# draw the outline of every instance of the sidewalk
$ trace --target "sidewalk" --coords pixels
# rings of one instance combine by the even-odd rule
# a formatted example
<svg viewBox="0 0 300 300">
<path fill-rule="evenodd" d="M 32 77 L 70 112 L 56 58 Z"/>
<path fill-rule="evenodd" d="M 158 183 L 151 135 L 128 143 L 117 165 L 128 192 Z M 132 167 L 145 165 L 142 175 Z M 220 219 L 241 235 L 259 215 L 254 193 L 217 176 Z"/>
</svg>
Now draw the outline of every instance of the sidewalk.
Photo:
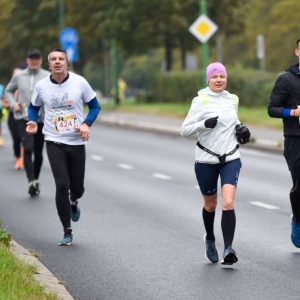
<svg viewBox="0 0 300 300">
<path fill-rule="evenodd" d="M 154 115 L 144 114 L 131 113 L 127 113 L 116 111 L 106 111 L 102 110 L 97 120 L 99 122 L 106 124 L 113 124 L 121 126 L 130 127 L 145 130 L 161 132 L 173 134 L 180 135 L 180 129 L 184 119 L 163 117 Z M 259 127 L 252 125 L 247 125 L 251 133 L 251 136 L 255 141 L 244 146 L 245 147 L 268 151 L 273 151 L 281 153 L 283 152 L 283 147 L 284 141 L 283 132 L 280 130 L 275 130 L 263 127 Z"/>
</svg>

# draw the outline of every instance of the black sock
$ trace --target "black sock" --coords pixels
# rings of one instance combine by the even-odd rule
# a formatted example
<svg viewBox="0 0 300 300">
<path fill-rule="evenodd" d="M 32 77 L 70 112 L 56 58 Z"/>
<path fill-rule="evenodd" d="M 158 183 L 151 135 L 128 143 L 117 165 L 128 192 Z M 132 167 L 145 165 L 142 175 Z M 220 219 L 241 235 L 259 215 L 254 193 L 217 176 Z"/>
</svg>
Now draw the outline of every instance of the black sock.
<svg viewBox="0 0 300 300">
<path fill-rule="evenodd" d="M 206 232 L 206 239 L 208 240 L 215 241 L 214 231 L 213 227 L 214 225 L 215 211 L 211 212 L 208 212 L 203 206 L 203 210 L 202 212 L 204 224 Z"/>
<path fill-rule="evenodd" d="M 297 180 L 293 179 L 293 186 L 290 192 L 290 201 L 294 218 L 296 225 L 300 225 L 300 180 Z"/>
<path fill-rule="evenodd" d="M 65 228 L 64 231 L 65 234 L 72 234 L 72 228 Z"/>
<path fill-rule="evenodd" d="M 222 213 L 221 226 L 223 235 L 224 243 L 224 247 L 226 248 L 229 246 L 231 246 L 233 241 L 236 223 L 235 211 L 234 210 L 230 210 L 222 211 Z"/>
</svg>

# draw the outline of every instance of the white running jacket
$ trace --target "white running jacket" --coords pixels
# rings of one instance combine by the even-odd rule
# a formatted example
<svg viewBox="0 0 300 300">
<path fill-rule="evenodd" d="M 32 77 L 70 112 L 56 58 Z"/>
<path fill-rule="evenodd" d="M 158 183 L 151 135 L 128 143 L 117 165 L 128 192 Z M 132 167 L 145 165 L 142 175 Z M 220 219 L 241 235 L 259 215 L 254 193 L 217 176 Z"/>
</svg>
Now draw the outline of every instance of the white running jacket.
<svg viewBox="0 0 300 300">
<path fill-rule="evenodd" d="M 185 119 L 180 132 L 182 136 L 190 136 L 198 133 L 198 139 L 199 143 L 211 151 L 221 155 L 226 154 L 233 150 L 238 143 L 235 134 L 235 126 L 240 123 L 238 116 L 238 107 L 239 99 L 236 95 L 232 94 L 225 90 L 220 93 L 213 92 L 208 86 L 198 92 L 198 96 L 194 98 L 187 116 Z M 196 146 L 195 155 L 195 161 L 214 164 L 219 163 L 219 158 L 208 153 Z M 219 116 L 217 124 L 215 128 L 206 128 L 204 124 L 205 120 L 218 116 Z M 239 158 L 240 158 L 240 154 L 238 150 L 233 154 L 226 157 L 226 162 Z"/>
</svg>

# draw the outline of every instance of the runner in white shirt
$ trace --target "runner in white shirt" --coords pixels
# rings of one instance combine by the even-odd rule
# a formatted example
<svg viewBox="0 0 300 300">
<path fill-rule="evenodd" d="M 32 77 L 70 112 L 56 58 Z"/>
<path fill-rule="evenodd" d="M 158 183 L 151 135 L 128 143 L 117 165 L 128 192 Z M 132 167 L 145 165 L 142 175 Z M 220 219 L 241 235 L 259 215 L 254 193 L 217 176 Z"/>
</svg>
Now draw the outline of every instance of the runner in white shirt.
<svg viewBox="0 0 300 300">
<path fill-rule="evenodd" d="M 195 153 L 195 172 L 204 201 L 204 205 L 202 213 L 206 233 L 204 236 L 204 240 L 206 248 L 205 255 L 210 262 L 215 263 L 219 261 L 219 255 L 215 244 L 214 225 L 215 210 L 217 205 L 217 192 L 218 178 L 221 177 L 222 197 L 222 216 L 221 225 L 224 243 L 224 247 L 223 258 L 221 263 L 230 265 L 238 261 L 236 253 L 232 247 L 236 223 L 234 204 L 234 199 L 241 165 L 238 141 L 241 145 L 249 142 L 250 137 L 250 133 L 246 126 L 243 126 L 238 119 L 238 104 L 239 100 L 237 96 L 225 91 L 227 83 L 227 73 L 225 67 L 220 63 L 216 62 L 209 65 L 206 70 L 207 80 L 208 87 L 199 91 L 198 96 L 194 98 L 190 109 L 181 129 L 181 135 L 188 136 L 198 133 L 198 140 Z"/>
<path fill-rule="evenodd" d="M 43 133 L 45 135 L 46 147 L 49 160 L 56 186 L 56 203 L 58 214 L 64 229 L 64 235 L 58 245 L 71 245 L 73 241 L 73 236 L 70 219 L 75 222 L 79 220 L 80 216 L 80 210 L 78 204 L 78 199 L 82 197 L 84 190 L 85 158 L 85 145 L 90 136 L 90 127 L 97 117 L 101 109 L 95 93 L 87 82 L 83 77 L 68 71 L 69 63 L 67 55 L 65 51 L 60 49 L 53 49 L 48 56 L 48 63 L 51 75 L 42 80 L 36 84 L 28 111 L 29 120 L 26 131 L 31 134 L 37 133 L 37 120 L 39 108 L 43 105 L 45 110 L 45 115 Z M 84 110 L 84 104 L 88 104 L 89 110 L 88 114 L 85 119 Z"/>
</svg>

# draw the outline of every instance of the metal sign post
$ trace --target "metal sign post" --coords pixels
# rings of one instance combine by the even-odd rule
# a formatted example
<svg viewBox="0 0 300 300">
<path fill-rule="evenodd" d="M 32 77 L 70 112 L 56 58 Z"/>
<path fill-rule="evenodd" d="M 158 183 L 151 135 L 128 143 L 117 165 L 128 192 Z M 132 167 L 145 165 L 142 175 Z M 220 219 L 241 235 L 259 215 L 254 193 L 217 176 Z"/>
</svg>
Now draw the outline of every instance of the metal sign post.
<svg viewBox="0 0 300 300">
<path fill-rule="evenodd" d="M 207 13 L 206 2 L 205 0 L 200 0 L 200 8 L 201 14 L 194 22 L 189 28 L 189 30 L 202 44 L 202 59 L 203 81 L 203 87 L 207 86 L 206 85 L 206 76 L 205 71 L 206 67 L 208 64 L 208 46 L 207 42 L 216 31 L 217 31 L 218 27 L 215 23 L 206 16 Z"/>
</svg>

